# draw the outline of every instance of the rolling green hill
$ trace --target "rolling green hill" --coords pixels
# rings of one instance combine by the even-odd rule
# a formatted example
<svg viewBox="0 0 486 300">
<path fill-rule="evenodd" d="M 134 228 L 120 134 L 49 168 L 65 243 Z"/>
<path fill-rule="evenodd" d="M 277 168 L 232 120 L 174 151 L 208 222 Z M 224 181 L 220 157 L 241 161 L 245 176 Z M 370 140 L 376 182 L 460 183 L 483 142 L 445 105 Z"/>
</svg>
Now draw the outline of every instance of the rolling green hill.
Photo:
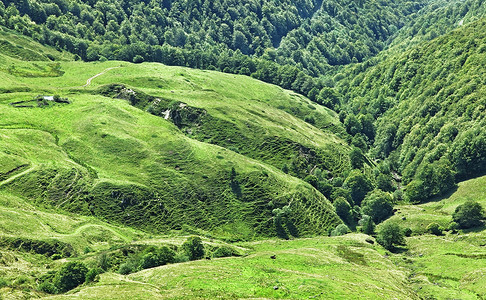
<svg viewBox="0 0 486 300">
<path fill-rule="evenodd" d="M 0 1 L 0 299 L 50 298 L 117 299 L 274 299 L 349 299 L 482 299 L 486 296 L 484 219 L 472 229 L 462 229 L 451 219 L 457 207 L 472 199 L 486 207 L 486 172 L 485 99 L 486 24 L 482 1 L 393 1 L 389 3 L 368 1 L 282 1 L 277 3 L 216 1 L 211 8 L 206 1 L 183 2 L 194 9 L 179 14 L 181 1 L 55 1 Z M 385 229 L 394 224 L 405 237 L 404 245 L 383 247 Z M 144 62 L 149 60 L 208 69 L 201 70 Z M 36 40 L 71 52 L 64 52 L 39 44 Z M 239 11 L 223 8 L 236 3 Z M 304 93 L 306 97 L 281 87 Z"/>
<path fill-rule="evenodd" d="M 327 199 L 308 184 L 279 170 L 285 163 L 291 167 L 290 174 L 304 176 L 316 168 L 329 172 L 329 176 L 337 176 L 349 169 L 348 146 L 330 130 L 322 131 L 300 119 L 312 114 L 315 125 L 339 131 L 340 125 L 334 113 L 296 94 L 245 77 L 152 64 L 139 65 L 113 62 L 91 64 L 59 61 L 57 65 L 58 73 L 45 76 L 3 72 L 0 88 L 6 92 L 0 96 L 1 114 L 0 130 L 4 141 L 1 145 L 3 166 L 1 188 L 14 195 L 27 198 L 34 203 L 99 217 L 108 221 L 159 232 L 172 229 L 181 230 L 187 226 L 214 232 L 233 238 L 248 238 L 258 235 L 290 234 L 296 236 L 326 232 L 341 222 Z M 182 131 L 170 121 L 132 106 L 133 101 L 103 96 L 111 84 L 122 84 L 137 90 L 135 98 L 152 99 L 151 105 L 176 105 L 179 110 L 200 113 L 200 118 Z M 28 70 L 36 66 L 47 68 L 52 62 L 23 61 L 9 56 L 1 56 L 14 70 Z M 285 206 L 291 209 L 286 228 L 275 228 L 273 210 Z M 60 94 L 60 100 L 52 101 L 35 96 Z"/>
</svg>

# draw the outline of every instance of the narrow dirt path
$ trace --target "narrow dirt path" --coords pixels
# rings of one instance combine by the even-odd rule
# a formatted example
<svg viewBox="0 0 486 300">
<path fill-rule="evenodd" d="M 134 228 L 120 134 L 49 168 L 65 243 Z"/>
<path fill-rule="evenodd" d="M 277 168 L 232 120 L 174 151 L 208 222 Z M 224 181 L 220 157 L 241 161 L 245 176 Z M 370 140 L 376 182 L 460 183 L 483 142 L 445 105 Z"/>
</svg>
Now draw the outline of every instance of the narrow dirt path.
<svg viewBox="0 0 486 300">
<path fill-rule="evenodd" d="M 32 166 L 32 167 L 22 172 L 12 176 L 5 180 L 1 182 L 0 183 L 0 187 L 11 182 L 17 178 L 18 178 L 34 170 L 35 168 L 35 166 Z"/>
<path fill-rule="evenodd" d="M 113 69 L 119 68 L 121 67 L 110 67 L 88 79 L 85 85 L 82 86 L 84 87 L 88 87 L 91 83 L 92 80 L 99 76 L 100 76 Z"/>
</svg>

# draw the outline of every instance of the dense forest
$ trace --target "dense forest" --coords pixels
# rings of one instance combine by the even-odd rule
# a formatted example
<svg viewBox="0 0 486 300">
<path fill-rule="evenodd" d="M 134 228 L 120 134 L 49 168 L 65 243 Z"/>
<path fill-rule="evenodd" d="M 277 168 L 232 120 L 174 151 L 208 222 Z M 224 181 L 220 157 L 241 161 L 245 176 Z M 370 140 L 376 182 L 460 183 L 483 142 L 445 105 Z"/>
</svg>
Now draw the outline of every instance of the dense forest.
<svg viewBox="0 0 486 300">
<path fill-rule="evenodd" d="M 486 170 L 486 136 L 483 129 L 485 125 L 485 97 L 483 72 L 486 59 L 486 22 L 482 20 L 469 25 L 462 30 L 439 38 L 401 54 L 390 56 L 356 77 L 351 82 L 352 74 L 360 71 L 360 66 L 348 69 L 346 73 L 340 74 L 341 80 L 337 82 L 336 87 L 348 99 L 347 112 L 344 122 L 351 133 L 355 130 L 355 120 L 370 114 L 375 121 L 377 132 L 371 152 L 375 158 L 387 158 L 387 163 L 401 174 L 409 199 L 413 201 L 420 201 L 443 194 L 454 186 L 454 182 L 483 174 Z"/>
</svg>

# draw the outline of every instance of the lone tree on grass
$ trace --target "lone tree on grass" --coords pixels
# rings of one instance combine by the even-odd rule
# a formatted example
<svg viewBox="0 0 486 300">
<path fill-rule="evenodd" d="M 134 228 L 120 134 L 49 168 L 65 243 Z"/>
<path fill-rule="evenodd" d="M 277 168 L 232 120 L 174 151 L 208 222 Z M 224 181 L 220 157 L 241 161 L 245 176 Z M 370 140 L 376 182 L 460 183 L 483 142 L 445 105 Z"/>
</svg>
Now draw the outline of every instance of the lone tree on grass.
<svg viewBox="0 0 486 300">
<path fill-rule="evenodd" d="M 456 222 L 459 226 L 461 228 L 465 229 L 475 227 L 482 225 L 482 220 L 486 219 L 486 215 L 485 214 L 484 209 L 478 202 L 472 201 L 467 201 L 463 204 L 458 206 L 452 216 L 454 222 Z"/>
<path fill-rule="evenodd" d="M 381 227 L 376 238 L 379 243 L 387 250 L 392 251 L 395 249 L 395 245 L 405 245 L 404 234 L 399 226 L 395 223 L 387 222 Z"/>
</svg>

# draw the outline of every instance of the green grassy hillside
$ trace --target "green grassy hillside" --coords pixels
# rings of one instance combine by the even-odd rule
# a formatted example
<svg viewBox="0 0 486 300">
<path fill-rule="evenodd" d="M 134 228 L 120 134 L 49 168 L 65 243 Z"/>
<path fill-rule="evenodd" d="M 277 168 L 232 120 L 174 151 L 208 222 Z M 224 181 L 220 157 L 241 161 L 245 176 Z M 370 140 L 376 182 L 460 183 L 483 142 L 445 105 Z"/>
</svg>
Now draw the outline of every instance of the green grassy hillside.
<svg viewBox="0 0 486 300">
<path fill-rule="evenodd" d="M 106 299 L 135 299 L 143 294 L 146 299 L 250 299 L 258 298 L 269 299 L 346 299 L 350 298 L 373 299 L 388 299 L 394 297 L 402 299 L 419 299 L 406 285 L 406 272 L 396 268 L 391 259 L 383 256 L 381 246 L 371 245 L 365 242 L 366 235 L 353 235 L 344 237 L 303 239 L 292 241 L 268 241 L 244 244 L 251 251 L 249 255 L 241 258 L 226 258 L 177 264 L 146 270 L 126 277 L 112 274 L 104 274 L 96 285 L 84 288 L 75 293 L 57 297 L 53 299 L 70 299 L 76 297 L 91 299 L 101 298 Z M 113 296 L 114 284 L 119 292 Z M 277 259 L 270 259 L 273 254 Z"/>
<path fill-rule="evenodd" d="M 114 61 L 93 63 L 74 62 L 69 55 L 42 46 L 3 29 L 2 38 L 0 85 L 0 298 L 13 299 L 35 297 L 99 299 L 129 299 L 266 298 L 289 299 L 315 298 L 330 299 L 356 298 L 371 299 L 481 299 L 486 297 L 484 226 L 468 230 L 448 230 L 437 236 L 426 233 L 427 226 L 435 222 L 448 229 L 455 207 L 471 199 L 486 205 L 486 176 L 463 182 L 449 195 L 421 205 L 399 204 L 390 220 L 412 231 L 400 253 L 389 253 L 372 237 L 357 233 L 336 237 L 324 237 L 341 222 L 329 200 L 302 179 L 309 174 L 320 174 L 332 184 L 360 171 L 351 171 L 348 136 L 335 113 L 295 93 L 242 76 L 149 63 L 135 64 Z M 462 178 L 482 173 L 484 152 L 482 90 L 484 22 L 480 21 L 393 58 L 383 58 L 393 69 L 377 64 L 348 84 L 345 79 L 336 86 L 345 97 L 353 98 L 349 112 L 379 117 L 374 150 L 386 160 L 392 170 L 400 170 L 405 184 L 416 180 L 439 184 L 429 189 L 429 197 L 444 191 L 443 184 Z M 69 262 L 82 262 L 91 270 L 103 269 L 100 276 L 67 293 L 53 296 L 45 292 Z M 176 255 L 169 265 L 151 268 L 141 267 L 152 246 L 165 246 Z M 203 236 L 205 259 L 188 262 L 182 246 L 188 234 Z M 360 170 L 370 178 L 375 172 L 366 166 Z M 330 189 L 347 195 L 338 183 Z M 450 69 L 437 67 L 445 57 Z M 220 259 L 218 253 L 233 256 Z M 275 236 L 290 238 L 264 240 Z M 398 187 L 401 178 L 394 174 Z M 139 264 L 124 272 L 129 265 Z"/>
<path fill-rule="evenodd" d="M 450 222 L 452 213 L 456 206 L 470 199 L 478 200 L 485 206 L 486 176 L 461 183 L 457 191 L 446 198 L 420 205 L 399 205 L 397 215 L 385 222 L 397 222 L 404 228 L 412 228 L 412 236 L 407 239 L 407 251 L 393 255 L 376 243 L 374 239 L 362 234 L 351 234 L 339 237 L 322 237 L 290 240 L 265 240 L 232 244 L 244 255 L 240 257 L 218 258 L 173 264 L 145 270 L 129 275 L 119 275 L 114 269 L 101 275 L 99 281 L 83 285 L 63 295 L 50 296 L 54 299 L 175 299 L 236 298 L 299 299 L 312 297 L 330 299 L 356 298 L 369 299 L 431 299 L 480 299 L 485 296 L 484 281 L 484 256 L 484 227 L 458 232 L 446 231 L 441 237 L 425 233 L 423 228 L 433 221 L 445 226 Z M 100 256 L 107 253 L 113 263 L 124 257 L 121 253 L 138 245 L 167 245 L 180 246 L 186 237 L 180 236 L 158 236 L 100 222 L 96 218 L 54 213 L 36 208 L 24 200 L 2 192 L 0 196 L 1 229 L 0 236 L 0 267 L 2 287 L 0 293 L 5 299 L 19 299 L 26 296 L 48 296 L 37 289 L 36 279 L 50 270 L 57 270 L 67 261 L 82 261 L 91 268 L 97 266 Z M 5 237 L 20 237 L 26 242 L 30 240 L 57 241 L 71 245 L 74 253 L 73 257 L 57 260 L 20 249 L 5 248 Z M 206 250 L 226 244 L 214 239 L 204 239 Z"/>
<path fill-rule="evenodd" d="M 55 62 L 59 73 L 34 77 L 24 73 L 2 72 L 0 87 L 4 92 L 0 97 L 1 112 L 0 133 L 5 142 L 0 145 L 3 160 L 0 188 L 37 204 L 95 216 L 109 221 L 154 231 L 202 229 L 230 238 L 250 238 L 256 235 L 302 235 L 323 233 L 340 222 L 328 200 L 308 184 L 278 170 L 285 165 L 289 166 L 289 174 L 302 178 L 317 168 L 337 177 L 349 169 L 348 146 L 332 132 L 343 134 L 335 113 L 317 105 L 298 95 L 247 77 L 152 64 L 131 64 L 116 62 L 97 63 L 67 62 Z M 171 121 L 144 111 L 152 106 L 175 105 L 181 110 L 199 113 L 200 119 L 179 128 Z M 145 106 L 104 93 L 111 84 L 123 84 L 136 90 L 137 96 L 153 100 Z M 24 61 L 2 54 L 1 58 L 15 70 L 29 70 L 35 67 L 46 68 L 52 63 Z M 273 210 L 286 206 L 291 209 L 285 228 L 275 228 Z M 60 100 L 50 101 L 36 95 L 60 95 Z M 310 115 L 315 126 L 302 120 Z"/>
<path fill-rule="evenodd" d="M 458 189 L 453 193 L 441 199 L 418 205 L 397 205 L 398 213 L 386 222 L 395 222 L 406 228 L 411 228 L 413 233 L 407 240 L 409 251 L 403 255 L 404 260 L 398 264 L 410 269 L 410 280 L 413 288 L 423 298 L 448 299 L 452 298 L 463 299 L 483 299 L 486 295 L 486 291 L 484 287 L 486 266 L 486 233 L 484 226 L 456 232 L 446 230 L 443 235 L 437 236 L 425 232 L 427 227 L 430 223 L 437 223 L 447 229 L 452 221 L 452 215 L 457 206 L 468 200 L 478 201 L 484 208 L 486 204 L 486 177 L 480 177 L 459 183 Z"/>
</svg>

